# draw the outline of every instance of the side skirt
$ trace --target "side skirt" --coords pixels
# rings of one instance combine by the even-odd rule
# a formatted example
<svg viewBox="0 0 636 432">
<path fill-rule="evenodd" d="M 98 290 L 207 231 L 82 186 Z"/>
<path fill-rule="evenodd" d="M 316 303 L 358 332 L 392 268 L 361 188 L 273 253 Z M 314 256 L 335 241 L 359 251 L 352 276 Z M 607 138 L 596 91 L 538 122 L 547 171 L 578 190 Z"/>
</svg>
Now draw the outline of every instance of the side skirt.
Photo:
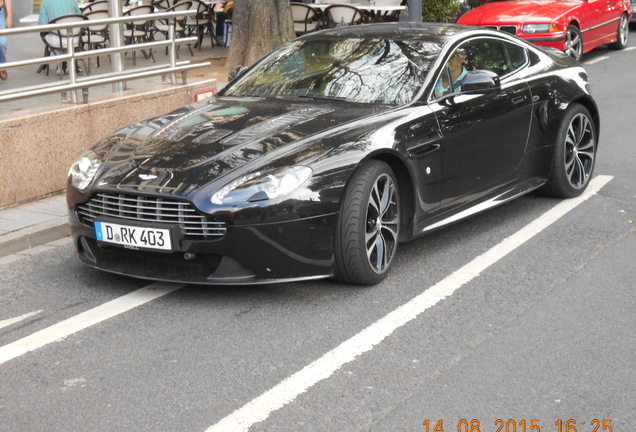
<svg viewBox="0 0 636 432">
<path fill-rule="evenodd" d="M 507 190 L 495 196 L 468 207 L 429 224 L 418 230 L 415 234 L 417 236 L 428 233 L 459 221 L 466 218 L 470 217 L 529 193 L 534 190 L 540 187 L 545 183 L 545 179 L 537 178 L 532 178 L 512 189 Z"/>
</svg>

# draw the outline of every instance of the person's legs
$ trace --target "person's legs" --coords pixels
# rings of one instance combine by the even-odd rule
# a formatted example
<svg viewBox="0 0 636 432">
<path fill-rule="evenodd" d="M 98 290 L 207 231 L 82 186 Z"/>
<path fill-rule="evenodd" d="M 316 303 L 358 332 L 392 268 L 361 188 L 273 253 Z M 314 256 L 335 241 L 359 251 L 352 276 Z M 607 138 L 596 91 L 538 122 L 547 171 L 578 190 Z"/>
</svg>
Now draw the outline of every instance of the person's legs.
<svg viewBox="0 0 636 432">
<path fill-rule="evenodd" d="M 7 37 L 5 36 L 0 36 L 0 63 L 2 63 L 6 62 Z M 3 8 L 1 9 L 0 10 L 0 29 L 5 29 L 6 22 L 5 21 L 5 9 Z"/>
<path fill-rule="evenodd" d="M 216 15 L 216 35 L 217 43 L 221 46 L 225 45 L 224 37 L 225 27 L 225 22 L 228 18 L 228 14 L 224 12 L 217 12 Z"/>
<path fill-rule="evenodd" d="M 6 62 L 7 36 L 0 36 L 0 64 Z M 4 29 L 6 24 L 5 21 L 5 7 L 0 10 L 0 29 Z M 3 81 L 7 79 L 7 72 L 0 69 L 0 77 Z"/>
</svg>

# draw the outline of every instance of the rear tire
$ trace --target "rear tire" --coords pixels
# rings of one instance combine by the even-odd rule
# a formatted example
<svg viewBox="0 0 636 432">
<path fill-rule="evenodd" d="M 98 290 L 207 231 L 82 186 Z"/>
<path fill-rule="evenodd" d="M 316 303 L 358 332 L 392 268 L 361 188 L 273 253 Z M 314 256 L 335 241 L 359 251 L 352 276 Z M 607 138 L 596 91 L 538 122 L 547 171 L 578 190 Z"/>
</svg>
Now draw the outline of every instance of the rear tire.
<svg viewBox="0 0 636 432">
<path fill-rule="evenodd" d="M 374 160 L 365 164 L 354 173 L 345 193 L 335 239 L 335 280 L 345 283 L 365 285 L 375 285 L 385 278 L 390 268 L 397 249 L 400 224 L 400 213 L 399 190 L 395 175 L 388 164 Z"/>
<path fill-rule="evenodd" d="M 620 50 L 624 49 L 627 45 L 629 40 L 629 23 L 627 19 L 627 15 L 623 14 L 620 19 L 618 28 L 617 33 L 617 41 L 609 45 L 609 48 L 615 50 Z"/>
<path fill-rule="evenodd" d="M 550 174 L 547 182 L 540 191 L 551 196 L 566 198 L 570 198 L 580 195 L 586 188 L 591 178 L 594 166 L 597 147 L 597 137 L 594 123 L 588 110 L 581 105 L 575 104 L 568 108 L 559 128 L 557 142 L 554 149 Z"/>
</svg>

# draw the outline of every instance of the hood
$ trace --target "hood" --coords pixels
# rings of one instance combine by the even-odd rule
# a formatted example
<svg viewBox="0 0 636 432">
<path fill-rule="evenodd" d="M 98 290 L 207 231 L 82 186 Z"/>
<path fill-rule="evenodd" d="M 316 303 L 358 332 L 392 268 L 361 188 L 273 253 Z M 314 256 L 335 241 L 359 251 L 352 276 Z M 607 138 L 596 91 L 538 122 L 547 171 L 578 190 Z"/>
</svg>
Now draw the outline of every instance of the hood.
<svg viewBox="0 0 636 432">
<path fill-rule="evenodd" d="M 236 171 L 242 172 L 256 167 L 298 163 L 307 158 L 326 152 L 345 138 L 338 138 L 338 134 L 347 134 L 352 128 L 341 126 L 391 108 L 341 102 L 325 102 L 298 100 L 265 100 L 227 97 L 189 106 L 164 116 L 129 126 L 103 141 L 95 147 L 99 154 L 109 152 L 96 184 L 99 189 L 131 189 L 149 192 L 185 195 L 219 179 L 223 178 Z"/>
<path fill-rule="evenodd" d="M 462 16 L 458 22 L 459 24 L 484 26 L 487 25 L 504 25 L 511 24 L 513 25 L 529 23 L 549 23 L 576 8 L 580 7 L 580 2 L 566 1 L 536 1 L 522 0 L 514 1 L 497 1 L 486 3 L 470 11 Z"/>
</svg>

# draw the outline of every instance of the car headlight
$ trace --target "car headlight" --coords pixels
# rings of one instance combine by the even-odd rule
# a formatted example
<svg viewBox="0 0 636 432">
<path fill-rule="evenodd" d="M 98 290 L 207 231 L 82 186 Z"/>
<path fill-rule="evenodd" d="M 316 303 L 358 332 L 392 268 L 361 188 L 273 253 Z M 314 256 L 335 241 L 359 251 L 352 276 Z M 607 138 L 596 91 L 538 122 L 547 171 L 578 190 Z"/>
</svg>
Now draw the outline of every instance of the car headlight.
<svg viewBox="0 0 636 432">
<path fill-rule="evenodd" d="M 257 172 L 242 177 L 226 185 L 217 191 L 211 198 L 211 202 L 215 204 L 228 204 L 252 202 L 271 199 L 286 195 L 297 189 L 309 179 L 312 174 L 311 168 L 304 166 L 295 166 L 268 172 Z"/>
<path fill-rule="evenodd" d="M 534 33 L 551 33 L 560 31 L 558 24 L 554 23 L 545 23 L 541 24 L 525 24 L 522 29 L 523 33 L 533 34 Z"/>
<path fill-rule="evenodd" d="M 91 183 L 101 164 L 101 161 L 98 155 L 94 152 L 89 150 L 83 153 L 70 168 L 68 174 L 71 185 L 80 190 L 85 190 L 89 185 Z"/>
</svg>

